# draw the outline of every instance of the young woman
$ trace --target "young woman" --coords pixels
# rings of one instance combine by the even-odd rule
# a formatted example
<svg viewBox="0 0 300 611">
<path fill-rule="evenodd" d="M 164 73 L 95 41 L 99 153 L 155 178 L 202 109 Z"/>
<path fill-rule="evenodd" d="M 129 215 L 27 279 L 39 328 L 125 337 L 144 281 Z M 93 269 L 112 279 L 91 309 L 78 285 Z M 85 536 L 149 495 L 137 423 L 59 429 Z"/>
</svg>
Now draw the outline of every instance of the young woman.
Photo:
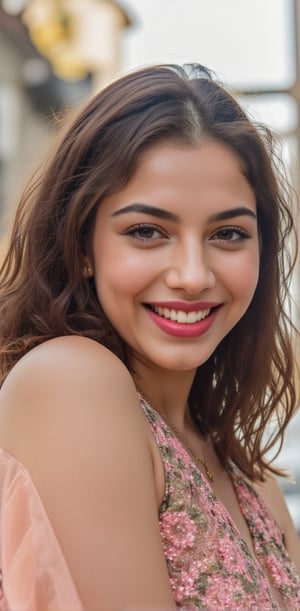
<svg viewBox="0 0 300 611">
<path fill-rule="evenodd" d="M 294 228 L 284 181 L 276 172 L 270 132 L 254 125 L 227 91 L 216 82 L 205 68 L 197 66 L 155 66 L 124 76 L 93 97 L 63 133 L 38 182 L 25 193 L 17 213 L 8 253 L 1 272 L 0 326 L 2 387 L 0 394 L 1 553 L 2 609 L 77 611 L 204 609 L 300 609 L 299 542 L 274 474 L 279 473 L 269 461 L 269 450 L 280 440 L 296 406 L 290 327 L 284 304 L 292 265 L 285 250 Z"/>
</svg>

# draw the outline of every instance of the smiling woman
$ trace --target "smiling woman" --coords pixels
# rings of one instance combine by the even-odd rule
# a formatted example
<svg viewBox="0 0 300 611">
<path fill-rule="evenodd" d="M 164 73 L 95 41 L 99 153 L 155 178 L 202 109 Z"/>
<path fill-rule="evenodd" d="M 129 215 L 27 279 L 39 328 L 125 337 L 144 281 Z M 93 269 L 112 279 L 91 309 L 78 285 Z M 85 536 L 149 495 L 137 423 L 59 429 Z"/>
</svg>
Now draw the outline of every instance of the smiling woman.
<svg viewBox="0 0 300 611">
<path fill-rule="evenodd" d="M 104 199 L 97 212 L 91 257 L 87 257 L 88 263 L 94 271 L 94 281 L 104 311 L 116 330 L 131 348 L 136 376 L 149 361 L 166 369 L 195 371 L 198 365 L 206 361 L 221 341 L 245 313 L 251 301 L 258 281 L 259 267 L 259 252 L 255 194 L 241 170 L 239 159 L 223 144 L 205 139 L 200 145 L 185 145 L 159 144 L 144 153 L 134 174 L 119 192 Z M 178 342 L 178 338 L 190 340 Z"/>
<path fill-rule="evenodd" d="M 269 459 L 269 450 L 280 441 L 296 407 L 290 324 L 284 302 L 293 265 L 285 250 L 294 228 L 284 174 L 276 171 L 270 132 L 252 124 L 231 95 L 201 65 L 189 66 L 155 66 L 124 76 L 93 97 L 64 130 L 40 179 L 26 191 L 17 212 L 7 256 L 0 272 L 0 357 L 2 386 L 0 393 L 0 566 L 2 573 L 0 609 L 38 611 L 145 609 L 294 609 L 300 607 L 300 552 L 295 530 L 274 476 L 279 473 Z M 278 426 L 269 440 L 266 435 L 269 423 L 275 416 Z"/>
</svg>

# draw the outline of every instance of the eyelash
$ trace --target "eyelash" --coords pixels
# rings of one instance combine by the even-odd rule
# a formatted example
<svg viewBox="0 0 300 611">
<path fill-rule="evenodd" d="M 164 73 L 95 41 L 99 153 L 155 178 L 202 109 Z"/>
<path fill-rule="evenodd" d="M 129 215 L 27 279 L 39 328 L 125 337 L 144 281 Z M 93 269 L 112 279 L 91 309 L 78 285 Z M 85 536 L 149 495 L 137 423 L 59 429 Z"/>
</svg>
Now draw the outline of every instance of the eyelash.
<svg viewBox="0 0 300 611">
<path fill-rule="evenodd" d="M 155 240 L 160 239 L 167 238 L 167 234 L 160 228 L 155 225 L 150 224 L 146 223 L 140 223 L 127 229 L 124 233 L 124 235 L 132 236 L 135 239 L 141 242 L 149 243 Z M 226 226 L 219 229 L 214 232 L 211 239 L 221 242 L 224 244 L 234 244 L 246 239 L 251 238 L 246 230 L 238 226 Z M 227 239 L 219 235 L 223 233 L 235 233 L 239 236 L 234 239 Z M 152 235 L 147 237 L 140 234 L 144 230 L 152 231 Z M 153 237 L 153 232 L 159 234 L 158 237 Z"/>
<path fill-rule="evenodd" d="M 156 239 L 162 238 L 166 238 L 167 236 L 165 232 L 160 228 L 157 227 L 157 226 L 146 223 L 139 223 L 141 224 L 134 225 L 124 232 L 125 235 L 127 235 L 131 236 L 136 239 L 145 242 L 149 242 Z M 156 232 L 160 235 L 159 236 L 158 238 L 148 237 L 137 235 L 141 230 L 153 230 L 151 231 Z"/>
<path fill-rule="evenodd" d="M 235 243 L 250 238 L 249 234 L 246 230 L 241 228 L 242 227 L 234 226 L 227 226 L 217 230 L 213 235 L 213 238 L 218 240 L 224 243 Z M 231 240 L 226 239 L 222 238 L 214 238 L 214 236 L 217 236 L 222 233 L 234 233 L 238 234 L 238 238 Z"/>
</svg>

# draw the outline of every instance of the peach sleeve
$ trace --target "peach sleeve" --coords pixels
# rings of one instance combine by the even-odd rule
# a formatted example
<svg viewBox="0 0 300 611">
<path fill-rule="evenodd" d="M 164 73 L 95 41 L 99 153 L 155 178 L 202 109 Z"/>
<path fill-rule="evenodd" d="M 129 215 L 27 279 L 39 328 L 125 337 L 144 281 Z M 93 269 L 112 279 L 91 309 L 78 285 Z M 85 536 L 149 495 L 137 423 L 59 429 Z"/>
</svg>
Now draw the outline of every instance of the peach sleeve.
<svg viewBox="0 0 300 611">
<path fill-rule="evenodd" d="M 20 463 L 0 448 L 0 563 L 2 583 L 0 587 L 0 611 L 84 611 L 65 559 L 41 500 L 28 472 Z"/>
</svg>

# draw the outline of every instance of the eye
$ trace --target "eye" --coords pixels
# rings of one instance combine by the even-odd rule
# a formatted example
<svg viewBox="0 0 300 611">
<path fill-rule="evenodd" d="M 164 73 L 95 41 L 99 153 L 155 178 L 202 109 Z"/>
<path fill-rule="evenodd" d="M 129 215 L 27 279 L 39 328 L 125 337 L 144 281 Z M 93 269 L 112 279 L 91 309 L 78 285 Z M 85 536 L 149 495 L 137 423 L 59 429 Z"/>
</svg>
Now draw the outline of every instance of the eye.
<svg viewBox="0 0 300 611">
<path fill-rule="evenodd" d="M 250 239 L 250 236 L 246 230 L 240 227 L 233 226 L 224 227 L 219 229 L 212 235 L 211 239 L 216 240 L 221 242 L 236 243 L 241 242 L 246 239 Z"/>
<path fill-rule="evenodd" d="M 148 242 L 161 239 L 166 237 L 165 233 L 162 229 L 150 224 L 143 223 L 141 224 L 135 225 L 127 229 L 123 234 L 131 236 L 136 240 L 144 242 Z"/>
</svg>

